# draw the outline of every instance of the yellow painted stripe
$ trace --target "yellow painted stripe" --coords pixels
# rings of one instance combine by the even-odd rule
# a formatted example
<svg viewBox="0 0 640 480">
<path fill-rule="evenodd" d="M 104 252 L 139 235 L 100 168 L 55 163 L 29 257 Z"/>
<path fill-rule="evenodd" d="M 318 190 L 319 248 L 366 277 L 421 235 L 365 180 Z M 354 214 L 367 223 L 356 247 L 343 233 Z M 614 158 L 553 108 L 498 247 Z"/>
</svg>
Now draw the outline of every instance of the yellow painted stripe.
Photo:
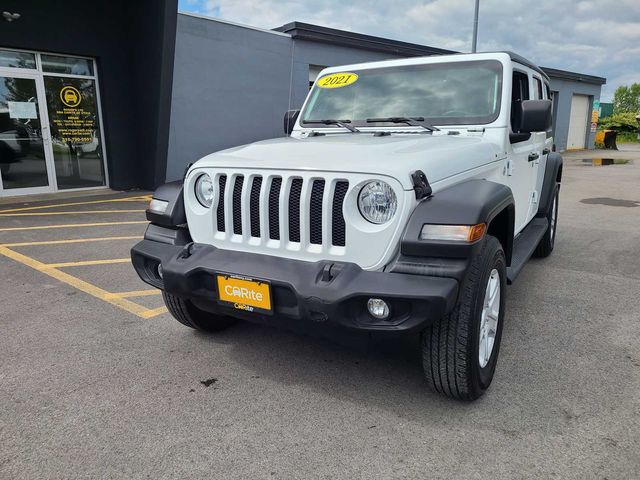
<svg viewBox="0 0 640 480">
<path fill-rule="evenodd" d="M 66 228 L 91 227 L 102 226 L 125 225 L 132 224 L 146 224 L 149 222 L 145 220 L 146 221 L 135 221 L 113 222 L 92 223 L 76 224 L 50 225 L 42 226 L 20 227 L 15 227 L 0 229 L 0 232 L 14 231 L 33 230 L 49 229 Z"/>
<path fill-rule="evenodd" d="M 0 213 L 0 217 L 12 217 L 35 216 L 67 215 L 90 214 L 118 213 L 142 213 L 146 210 L 135 209 L 137 210 L 99 210 L 77 211 L 51 212 L 38 212 L 16 213 Z"/>
<path fill-rule="evenodd" d="M 27 256 L 11 250 L 5 247 L 0 247 L 0 254 L 20 263 L 30 267 L 75 288 L 83 292 L 120 308 L 141 318 L 150 318 L 159 314 L 156 309 L 149 310 L 145 307 L 123 298 L 115 298 L 109 297 L 110 293 L 98 287 L 66 273 L 54 268 L 50 268 L 46 265 L 38 261 Z"/>
<path fill-rule="evenodd" d="M 155 309 L 150 309 L 140 315 L 143 318 L 148 319 L 154 317 L 163 313 L 167 312 L 167 311 L 166 307 L 162 306 Z"/>
<path fill-rule="evenodd" d="M 93 260 L 84 261 L 68 262 L 56 263 L 44 264 L 46 269 L 55 268 L 71 267 L 84 266 L 99 265 L 112 264 L 127 263 L 131 262 L 131 258 L 124 258 L 120 259 L 115 259 Z"/>
<path fill-rule="evenodd" d="M 81 202 L 75 202 L 56 204 L 50 204 L 37 206 L 13 208 L 13 209 L 0 210 L 0 213 L 17 212 L 36 210 L 51 208 L 83 205 L 107 203 L 122 202 L 141 202 L 150 201 L 152 197 L 151 195 L 146 195 L 144 196 L 138 196 L 115 199 L 100 200 Z"/>
<path fill-rule="evenodd" d="M 0 244 L 0 246 L 9 247 L 19 247 L 28 246 L 49 245 L 62 244 L 83 243 L 88 242 L 111 241 L 125 240 L 142 239 L 142 236 L 122 236 L 120 237 L 107 237 L 91 238 L 77 239 L 57 240 L 47 241 L 25 242 L 12 243 Z"/>
<path fill-rule="evenodd" d="M 149 296 L 160 295 L 163 291 L 156 289 L 152 289 L 148 290 L 128 291 L 126 292 L 110 293 L 108 298 L 125 298 L 136 297 Z"/>
</svg>

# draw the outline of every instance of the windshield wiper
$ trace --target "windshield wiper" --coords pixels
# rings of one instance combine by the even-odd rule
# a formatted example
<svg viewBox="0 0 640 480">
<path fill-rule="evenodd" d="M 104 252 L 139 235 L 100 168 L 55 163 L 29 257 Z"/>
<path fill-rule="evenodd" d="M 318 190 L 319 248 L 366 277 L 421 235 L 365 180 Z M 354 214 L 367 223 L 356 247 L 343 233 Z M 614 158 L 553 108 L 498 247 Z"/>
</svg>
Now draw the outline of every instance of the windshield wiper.
<svg viewBox="0 0 640 480">
<path fill-rule="evenodd" d="M 365 121 L 371 123 L 380 123 L 384 122 L 395 123 L 403 123 L 412 126 L 419 126 L 423 128 L 432 132 L 435 131 L 439 131 L 440 129 L 434 126 L 428 125 L 424 123 L 424 117 L 406 117 L 401 116 L 397 117 L 370 118 Z"/>
<path fill-rule="evenodd" d="M 301 124 L 309 124 L 318 123 L 326 125 L 337 125 L 341 127 L 345 128 L 351 132 L 356 133 L 360 131 L 354 127 L 350 124 L 351 120 L 324 119 L 322 120 L 303 120 Z"/>
</svg>

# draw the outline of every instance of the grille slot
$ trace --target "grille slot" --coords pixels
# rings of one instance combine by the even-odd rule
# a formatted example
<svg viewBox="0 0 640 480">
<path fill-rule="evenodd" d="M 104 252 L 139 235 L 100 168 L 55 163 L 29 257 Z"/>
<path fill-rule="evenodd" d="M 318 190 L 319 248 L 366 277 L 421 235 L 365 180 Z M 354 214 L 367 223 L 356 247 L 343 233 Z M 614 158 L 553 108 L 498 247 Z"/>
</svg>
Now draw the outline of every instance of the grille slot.
<svg viewBox="0 0 640 480">
<path fill-rule="evenodd" d="M 254 177 L 251 189 L 250 198 L 250 211 L 251 233 L 251 237 L 261 237 L 260 220 L 260 204 L 259 206 L 261 188 L 262 184 L 262 177 Z"/>
<path fill-rule="evenodd" d="M 314 180 L 312 187 L 310 201 L 310 220 L 309 224 L 310 230 L 310 243 L 321 245 L 322 243 L 322 207 L 325 184 L 325 180 Z"/>
<path fill-rule="evenodd" d="M 225 205 L 224 198 L 226 183 L 227 179 L 226 175 L 221 175 L 219 178 L 219 194 L 217 210 L 217 230 L 223 232 L 225 231 L 225 213 L 224 209 Z"/>
<path fill-rule="evenodd" d="M 270 189 L 268 202 L 269 224 L 269 238 L 275 240 L 280 240 L 280 225 L 279 204 L 279 200 L 282 181 L 282 177 L 274 177 L 272 181 Z"/>
<path fill-rule="evenodd" d="M 289 196 L 289 241 L 294 242 L 300 242 L 300 203 L 303 179 L 296 178 L 292 180 Z"/>
<path fill-rule="evenodd" d="M 244 176 L 237 176 L 235 180 L 233 191 L 233 233 L 237 235 L 242 235 L 242 208 L 241 201 L 242 189 L 244 181 Z"/>
<path fill-rule="evenodd" d="M 332 245 L 337 246 L 346 246 L 346 229 L 345 220 L 343 214 L 343 209 L 344 199 L 348 190 L 349 182 L 345 181 L 338 181 L 336 183 L 332 205 Z"/>
</svg>

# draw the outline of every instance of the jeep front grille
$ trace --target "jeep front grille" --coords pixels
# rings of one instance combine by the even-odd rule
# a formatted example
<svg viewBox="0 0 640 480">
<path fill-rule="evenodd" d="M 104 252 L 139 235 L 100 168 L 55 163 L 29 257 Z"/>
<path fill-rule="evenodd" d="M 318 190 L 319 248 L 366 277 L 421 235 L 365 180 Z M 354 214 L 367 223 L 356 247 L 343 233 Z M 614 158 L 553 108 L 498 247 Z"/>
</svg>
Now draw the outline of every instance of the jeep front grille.
<svg viewBox="0 0 640 480">
<path fill-rule="evenodd" d="M 216 179 L 217 187 L 217 203 L 214 230 L 220 233 L 225 233 L 230 229 L 234 235 L 266 240 L 278 241 L 283 238 L 294 244 L 342 247 L 346 247 L 346 232 L 343 206 L 350 183 L 346 180 L 317 178 L 305 180 L 294 175 L 288 177 L 264 175 L 218 174 Z"/>
</svg>

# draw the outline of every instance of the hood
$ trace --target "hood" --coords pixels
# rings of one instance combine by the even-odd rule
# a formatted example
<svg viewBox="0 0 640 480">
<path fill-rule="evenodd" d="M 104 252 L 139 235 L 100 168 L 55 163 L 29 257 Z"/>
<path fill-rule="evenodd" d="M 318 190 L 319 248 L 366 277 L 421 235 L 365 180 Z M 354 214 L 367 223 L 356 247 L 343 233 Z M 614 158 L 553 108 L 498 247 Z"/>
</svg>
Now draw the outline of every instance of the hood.
<svg viewBox="0 0 640 480">
<path fill-rule="evenodd" d="M 410 174 L 416 170 L 423 170 L 431 184 L 461 172 L 494 161 L 497 147 L 480 136 L 433 134 L 396 134 L 376 137 L 370 134 L 351 134 L 345 133 L 303 138 L 286 137 L 261 141 L 213 153 L 199 160 L 192 168 L 207 167 L 227 167 L 234 168 L 294 170 L 331 172 L 360 173 L 391 176 L 400 181 L 405 189 L 413 189 Z"/>
</svg>

